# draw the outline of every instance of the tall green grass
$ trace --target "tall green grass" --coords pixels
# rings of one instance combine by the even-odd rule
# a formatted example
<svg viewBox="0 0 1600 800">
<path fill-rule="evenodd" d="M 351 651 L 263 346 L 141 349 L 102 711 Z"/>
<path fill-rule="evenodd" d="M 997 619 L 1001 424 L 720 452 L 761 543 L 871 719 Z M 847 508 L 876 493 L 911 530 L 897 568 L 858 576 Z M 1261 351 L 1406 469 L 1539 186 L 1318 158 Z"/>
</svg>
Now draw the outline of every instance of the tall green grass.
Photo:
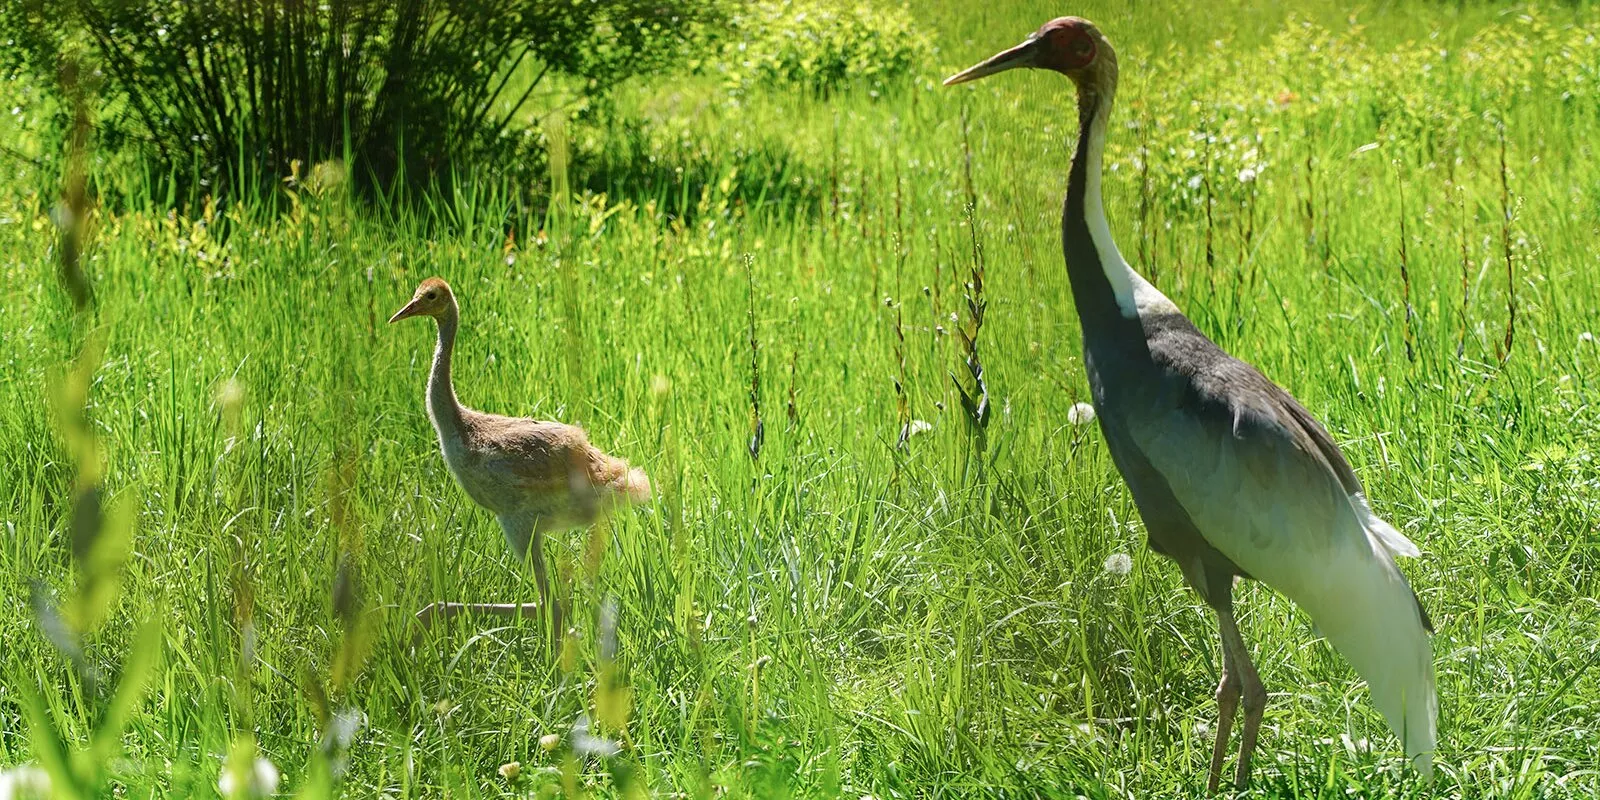
<svg viewBox="0 0 1600 800">
<path fill-rule="evenodd" d="M 777 90 L 731 97 L 715 82 L 664 80 L 627 91 L 616 125 L 572 131 L 573 148 L 596 153 L 570 204 L 551 213 L 519 206 L 508 187 L 467 183 L 415 211 L 355 208 L 337 186 L 299 182 L 287 213 L 193 201 L 100 214 L 87 257 L 106 352 L 87 395 L 106 479 L 138 509 L 123 599 L 86 651 L 94 664 L 119 665 L 143 619 L 161 623 L 163 661 L 106 771 L 130 796 L 183 797 L 213 793 L 224 756 L 247 736 L 283 770 L 288 793 L 314 786 L 327 683 L 348 639 L 333 600 L 341 553 L 359 563 L 371 658 L 330 704 L 362 710 L 341 791 L 351 797 L 514 797 L 558 788 L 694 796 L 1176 796 L 1201 791 L 1218 665 L 1214 621 L 1167 561 L 1154 557 L 1095 427 L 1069 424 L 1067 409 L 1088 397 L 1056 227 L 1075 121 L 1069 84 L 1052 74 L 1010 75 L 956 90 L 936 82 L 1062 12 L 1050 3 L 1006 2 L 913 7 L 937 54 L 900 88 L 817 97 Z M 1433 617 L 1442 708 L 1439 794 L 1468 797 L 1590 797 L 1600 790 L 1600 603 L 1600 345 L 1582 335 L 1600 329 L 1598 56 L 1592 8 L 1396 4 L 1349 14 L 1323 4 L 1288 12 L 1232 2 L 1200 15 L 1163 3 L 1079 7 L 1116 41 L 1123 70 L 1105 194 L 1121 248 L 1211 336 L 1288 388 L 1330 426 L 1382 512 L 1425 551 L 1403 566 Z M 552 560 L 573 581 L 579 639 L 570 664 L 550 659 L 541 630 L 481 622 L 410 647 L 409 614 L 432 600 L 524 600 L 534 592 L 490 517 L 465 499 L 441 464 L 421 403 L 432 332 L 383 322 L 430 273 L 450 279 L 462 303 L 457 390 L 475 408 L 582 423 L 597 444 L 646 468 L 661 498 L 609 524 L 598 571 L 585 567 L 589 534 L 554 537 Z M 34 686 L 67 736 L 87 740 L 109 689 L 90 689 L 42 634 L 27 599 L 32 578 L 70 596 L 68 522 L 74 472 L 46 400 L 86 335 L 54 278 L 52 188 L 33 170 L 0 193 L 0 366 L 0 568 L 0 765 L 35 760 L 15 690 Z M 1355 675 L 1285 600 L 1251 584 L 1239 592 L 1245 631 L 1271 695 L 1253 786 L 1268 797 L 1421 794 Z M 993 413 L 979 454 L 952 378 L 966 369 L 957 337 L 977 251 L 987 308 L 978 341 Z M 539 737 L 569 732 L 615 679 L 630 689 L 627 724 L 596 729 L 624 747 L 611 763 L 542 750 Z M 254 660 L 244 660 L 237 611 L 241 563 L 253 588 Z M 602 667 L 597 623 L 605 600 L 616 603 L 617 664 Z M 752 337 L 765 436 L 751 457 Z M 7 147 L 32 153 L 32 133 L 5 122 Z M 1506 350 L 1508 250 L 1517 325 Z M 906 415 L 932 425 L 897 448 Z M 1130 574 L 1105 569 L 1115 553 L 1133 556 Z M 523 765 L 515 785 L 496 772 L 512 759 Z"/>
</svg>

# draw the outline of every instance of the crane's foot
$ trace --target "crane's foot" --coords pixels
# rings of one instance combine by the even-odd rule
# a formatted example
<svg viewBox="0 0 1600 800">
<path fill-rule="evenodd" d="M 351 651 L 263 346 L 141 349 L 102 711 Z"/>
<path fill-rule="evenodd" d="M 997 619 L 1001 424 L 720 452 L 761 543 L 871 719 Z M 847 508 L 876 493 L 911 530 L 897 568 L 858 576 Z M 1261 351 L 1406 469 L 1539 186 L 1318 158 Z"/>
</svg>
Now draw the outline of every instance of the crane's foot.
<svg viewBox="0 0 1600 800">
<path fill-rule="evenodd" d="M 452 603 L 438 602 L 429 604 L 416 612 L 413 618 L 416 624 L 424 631 L 431 629 L 436 620 L 442 622 L 453 616 L 451 609 Z"/>
<path fill-rule="evenodd" d="M 543 621 L 543 605 L 539 603 L 462 603 L 441 601 L 429 604 L 414 614 L 412 646 L 417 648 L 427 634 L 435 628 L 448 624 L 452 618 L 463 615 L 489 615 L 514 619 L 530 618 Z M 559 609 L 555 619 L 559 625 L 561 617 Z M 556 638 L 559 642 L 559 626 L 556 630 Z"/>
<path fill-rule="evenodd" d="M 459 612 L 452 607 L 459 605 L 445 602 L 435 602 L 425 606 L 415 613 L 412 618 L 412 623 L 409 627 L 411 632 L 410 642 L 413 650 L 420 648 L 429 634 L 434 630 L 435 626 L 447 624 L 449 619 Z"/>
</svg>

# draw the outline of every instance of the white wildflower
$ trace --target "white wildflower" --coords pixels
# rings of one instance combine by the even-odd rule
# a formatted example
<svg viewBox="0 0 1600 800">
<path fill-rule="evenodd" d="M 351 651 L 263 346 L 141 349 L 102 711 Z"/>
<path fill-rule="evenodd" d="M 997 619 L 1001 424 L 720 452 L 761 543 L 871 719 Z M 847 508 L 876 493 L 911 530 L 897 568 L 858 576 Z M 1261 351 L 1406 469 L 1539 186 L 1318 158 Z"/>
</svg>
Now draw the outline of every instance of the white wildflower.
<svg viewBox="0 0 1600 800">
<path fill-rule="evenodd" d="M 520 776 L 521 766 L 520 762 L 516 761 L 513 761 L 502 764 L 498 769 L 498 774 L 504 779 L 509 782 L 515 783 Z"/>
<path fill-rule="evenodd" d="M 1253 168 L 1247 167 L 1239 170 L 1237 177 L 1240 183 L 1251 183 L 1257 178 L 1258 172 Z"/>
<path fill-rule="evenodd" d="M 1082 402 L 1076 402 L 1069 410 L 1067 416 L 1068 421 L 1074 425 L 1085 425 L 1091 422 L 1095 419 L 1096 413 L 1094 408 L 1091 404 Z"/>
<path fill-rule="evenodd" d="M 553 751 L 559 747 L 561 742 L 560 734 L 554 733 L 544 735 L 540 738 L 539 743 L 541 749 L 547 752 Z"/>
<path fill-rule="evenodd" d="M 48 773 L 36 765 L 21 765 L 0 771 L 0 800 L 49 800 L 52 788 Z"/>
<path fill-rule="evenodd" d="M 225 797 L 266 798 L 276 795 L 281 775 L 275 765 L 263 756 L 257 756 L 252 767 L 244 777 L 247 783 L 242 786 L 236 785 L 237 771 L 231 762 L 225 762 L 218 781 L 218 791 Z"/>
<path fill-rule="evenodd" d="M 1594 340 L 1594 335 L 1588 331 L 1584 331 L 1579 334 L 1579 341 L 1583 343 L 1592 343 Z"/>
<path fill-rule="evenodd" d="M 933 424 L 927 421 L 919 419 L 913 419 L 909 425 L 909 436 L 915 436 L 929 432 L 933 430 Z"/>
<path fill-rule="evenodd" d="M 1115 576 L 1125 576 L 1131 571 L 1132 565 L 1132 560 L 1130 554 L 1118 552 L 1108 556 L 1104 564 L 1104 568 L 1106 572 Z"/>
</svg>

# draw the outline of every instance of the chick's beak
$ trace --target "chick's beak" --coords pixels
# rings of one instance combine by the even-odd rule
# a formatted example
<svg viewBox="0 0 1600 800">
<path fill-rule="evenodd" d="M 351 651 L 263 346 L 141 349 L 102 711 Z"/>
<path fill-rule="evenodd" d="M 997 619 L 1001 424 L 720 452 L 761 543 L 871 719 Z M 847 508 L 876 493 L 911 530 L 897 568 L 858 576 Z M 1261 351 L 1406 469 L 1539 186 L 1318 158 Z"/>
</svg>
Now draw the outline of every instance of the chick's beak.
<svg viewBox="0 0 1600 800">
<path fill-rule="evenodd" d="M 420 299 L 414 299 L 394 314 L 388 321 L 391 324 L 404 319 L 418 315 L 422 313 L 419 309 L 420 303 Z"/>
<path fill-rule="evenodd" d="M 974 80 L 1015 68 L 1033 66 L 1038 55 L 1040 38 L 1030 38 L 1021 44 L 996 54 L 988 59 L 947 78 L 943 81 L 943 85 L 949 86 Z"/>
</svg>

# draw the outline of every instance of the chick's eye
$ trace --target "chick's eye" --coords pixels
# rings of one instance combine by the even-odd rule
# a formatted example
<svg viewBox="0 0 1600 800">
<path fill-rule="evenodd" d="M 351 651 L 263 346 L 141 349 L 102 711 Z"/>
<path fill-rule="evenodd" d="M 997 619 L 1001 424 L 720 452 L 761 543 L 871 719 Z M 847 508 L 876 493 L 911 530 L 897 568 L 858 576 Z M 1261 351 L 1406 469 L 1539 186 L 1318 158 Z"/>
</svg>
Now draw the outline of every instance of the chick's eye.
<svg viewBox="0 0 1600 800">
<path fill-rule="evenodd" d="M 431 300 L 436 298 L 436 292 L 430 291 L 426 294 L 426 298 Z"/>
</svg>

